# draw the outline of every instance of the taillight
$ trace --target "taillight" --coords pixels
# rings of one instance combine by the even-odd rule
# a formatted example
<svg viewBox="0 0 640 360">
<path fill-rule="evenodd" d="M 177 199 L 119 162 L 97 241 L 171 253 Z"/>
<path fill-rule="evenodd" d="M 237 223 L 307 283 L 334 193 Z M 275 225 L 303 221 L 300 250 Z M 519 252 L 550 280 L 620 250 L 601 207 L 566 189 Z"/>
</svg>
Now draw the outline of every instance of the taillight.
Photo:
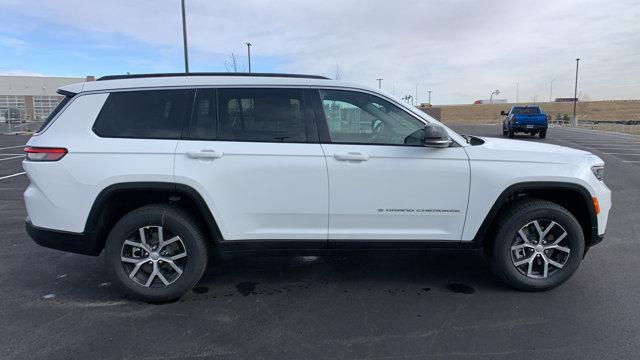
<svg viewBox="0 0 640 360">
<path fill-rule="evenodd" d="M 38 147 L 26 147 L 24 150 L 26 154 L 28 160 L 33 161 L 57 161 L 66 155 L 68 149 L 64 148 L 60 148 Z"/>
</svg>

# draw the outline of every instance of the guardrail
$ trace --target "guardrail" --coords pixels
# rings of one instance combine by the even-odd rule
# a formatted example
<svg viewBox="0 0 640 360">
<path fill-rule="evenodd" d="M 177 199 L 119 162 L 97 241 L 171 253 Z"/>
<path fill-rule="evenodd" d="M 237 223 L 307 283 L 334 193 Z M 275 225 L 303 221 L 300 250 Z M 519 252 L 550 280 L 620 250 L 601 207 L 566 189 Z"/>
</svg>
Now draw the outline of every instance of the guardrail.
<svg viewBox="0 0 640 360">
<path fill-rule="evenodd" d="M 571 127 L 594 130 L 612 132 L 617 132 L 640 135 L 640 120 L 626 120 L 610 121 L 588 120 L 578 120 L 575 126 L 569 120 L 553 120 L 549 123 L 562 126 Z"/>
</svg>

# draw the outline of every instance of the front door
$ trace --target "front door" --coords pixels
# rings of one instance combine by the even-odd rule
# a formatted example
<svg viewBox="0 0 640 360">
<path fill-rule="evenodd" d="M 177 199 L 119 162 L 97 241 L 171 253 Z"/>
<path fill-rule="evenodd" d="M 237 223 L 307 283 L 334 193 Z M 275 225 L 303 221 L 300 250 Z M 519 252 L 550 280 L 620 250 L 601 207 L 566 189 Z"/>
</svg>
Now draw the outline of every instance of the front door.
<svg viewBox="0 0 640 360">
<path fill-rule="evenodd" d="M 318 90 L 322 109 L 318 110 L 321 140 L 328 166 L 329 180 L 329 241 L 352 240 L 437 240 L 455 241 L 460 240 L 464 224 L 468 198 L 470 175 L 468 157 L 462 147 L 454 145 L 448 148 L 429 148 L 421 145 L 419 134 L 425 123 L 389 101 L 368 93 L 342 90 Z"/>
</svg>

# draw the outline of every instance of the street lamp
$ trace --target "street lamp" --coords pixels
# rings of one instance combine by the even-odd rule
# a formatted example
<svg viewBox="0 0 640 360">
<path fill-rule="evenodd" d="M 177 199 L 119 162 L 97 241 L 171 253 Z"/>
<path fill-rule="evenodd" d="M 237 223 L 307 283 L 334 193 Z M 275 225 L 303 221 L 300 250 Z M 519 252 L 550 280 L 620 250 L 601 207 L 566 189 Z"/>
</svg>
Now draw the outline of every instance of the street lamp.
<svg viewBox="0 0 640 360">
<path fill-rule="evenodd" d="M 519 83 L 517 82 L 515 82 L 516 86 L 516 104 L 519 103 Z"/>
<path fill-rule="evenodd" d="M 576 120 L 576 113 L 577 97 L 577 93 L 578 75 L 578 71 L 580 58 L 576 58 L 576 71 L 575 80 L 574 97 L 573 101 L 574 100 L 573 113 L 574 123 Z"/>
<path fill-rule="evenodd" d="M 381 89 L 381 80 L 382 82 L 383 78 L 378 78 L 376 79 L 378 82 L 378 88 Z"/>
<path fill-rule="evenodd" d="M 248 55 L 248 72 L 251 73 L 251 58 L 250 47 L 253 45 L 249 42 L 246 43 Z"/>
<path fill-rule="evenodd" d="M 184 59 L 185 73 L 189 73 L 188 56 L 187 38 L 186 21 L 185 4 L 185 0 L 181 0 L 182 18 L 183 37 Z"/>
<path fill-rule="evenodd" d="M 552 101 L 553 95 L 552 97 L 553 89 L 553 82 L 557 79 L 555 78 L 551 80 L 550 85 L 550 93 L 549 102 L 553 102 Z"/>
<path fill-rule="evenodd" d="M 492 99 L 494 94 L 497 95 L 501 94 L 499 93 L 501 92 L 497 89 L 493 91 L 490 96 L 490 104 L 492 104 Z"/>
<path fill-rule="evenodd" d="M 432 90 L 428 90 L 428 102 L 430 106 L 431 104 L 431 96 Z"/>
</svg>

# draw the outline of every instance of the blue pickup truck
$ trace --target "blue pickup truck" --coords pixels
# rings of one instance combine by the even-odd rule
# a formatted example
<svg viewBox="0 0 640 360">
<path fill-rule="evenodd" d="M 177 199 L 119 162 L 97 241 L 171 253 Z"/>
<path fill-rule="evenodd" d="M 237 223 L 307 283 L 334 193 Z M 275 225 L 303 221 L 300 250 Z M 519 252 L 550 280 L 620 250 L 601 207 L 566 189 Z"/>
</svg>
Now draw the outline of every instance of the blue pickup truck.
<svg viewBox="0 0 640 360">
<path fill-rule="evenodd" d="M 507 112 L 501 110 L 501 115 L 507 116 L 503 122 L 503 135 L 507 135 L 511 138 L 513 138 L 515 133 L 520 132 L 527 133 L 533 136 L 539 134 L 540 138 L 545 138 L 546 136 L 548 125 L 548 117 L 539 106 L 514 106 Z"/>
</svg>

